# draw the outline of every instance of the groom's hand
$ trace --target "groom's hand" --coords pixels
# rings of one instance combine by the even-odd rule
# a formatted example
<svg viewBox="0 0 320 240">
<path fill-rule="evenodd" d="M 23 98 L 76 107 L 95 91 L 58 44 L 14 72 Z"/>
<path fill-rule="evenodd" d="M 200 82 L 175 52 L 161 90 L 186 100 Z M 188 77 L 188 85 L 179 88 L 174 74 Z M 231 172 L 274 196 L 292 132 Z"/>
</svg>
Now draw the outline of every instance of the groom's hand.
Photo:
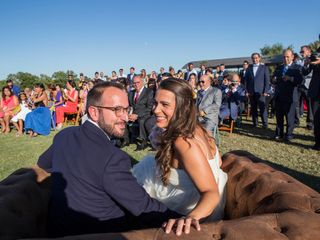
<svg viewBox="0 0 320 240">
<path fill-rule="evenodd" d="M 183 218 L 175 219 L 169 219 L 169 221 L 168 222 L 163 224 L 163 226 L 165 229 L 166 234 L 170 233 L 173 228 L 177 229 L 175 231 L 175 233 L 178 237 L 179 236 L 184 232 L 185 234 L 189 234 L 191 226 L 193 226 L 199 231 L 201 230 L 199 220 L 195 219 L 191 217 L 181 217 Z"/>
</svg>

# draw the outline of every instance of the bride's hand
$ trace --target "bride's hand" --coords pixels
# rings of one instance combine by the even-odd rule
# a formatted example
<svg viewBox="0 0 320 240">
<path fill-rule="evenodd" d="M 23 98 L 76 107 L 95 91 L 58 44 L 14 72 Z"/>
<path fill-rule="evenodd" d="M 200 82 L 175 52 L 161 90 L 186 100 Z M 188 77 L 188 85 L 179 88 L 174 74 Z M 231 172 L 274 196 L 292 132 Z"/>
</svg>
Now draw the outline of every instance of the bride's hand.
<svg viewBox="0 0 320 240">
<path fill-rule="evenodd" d="M 165 229 L 166 234 L 170 233 L 173 228 L 177 229 L 175 231 L 175 232 L 177 236 L 179 236 L 184 232 L 185 234 L 189 234 L 190 232 L 190 227 L 193 226 L 195 227 L 197 231 L 199 231 L 201 230 L 199 220 L 197 220 L 191 217 L 181 217 L 183 218 L 175 219 L 169 219 L 169 221 L 168 222 L 163 224 L 163 226 Z"/>
</svg>

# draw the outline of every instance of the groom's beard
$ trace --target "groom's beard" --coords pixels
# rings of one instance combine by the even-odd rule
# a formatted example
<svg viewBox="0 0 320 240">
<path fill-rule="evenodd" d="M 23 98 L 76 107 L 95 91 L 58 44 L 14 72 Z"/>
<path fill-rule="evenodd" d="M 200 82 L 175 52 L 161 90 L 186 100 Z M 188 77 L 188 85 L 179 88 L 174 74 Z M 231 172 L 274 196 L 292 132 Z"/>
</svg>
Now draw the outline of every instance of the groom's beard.
<svg viewBox="0 0 320 240">
<path fill-rule="evenodd" d="M 126 126 L 126 122 L 125 121 L 121 121 L 117 122 L 116 123 L 112 125 L 105 122 L 102 113 L 101 114 L 100 112 L 98 121 L 97 123 L 98 125 L 108 136 L 113 137 L 121 138 L 124 136 L 125 132 L 125 128 L 121 129 L 119 129 L 120 126 L 119 125 L 123 125 Z M 116 127 L 117 124 L 118 126 L 118 130 Z"/>
</svg>

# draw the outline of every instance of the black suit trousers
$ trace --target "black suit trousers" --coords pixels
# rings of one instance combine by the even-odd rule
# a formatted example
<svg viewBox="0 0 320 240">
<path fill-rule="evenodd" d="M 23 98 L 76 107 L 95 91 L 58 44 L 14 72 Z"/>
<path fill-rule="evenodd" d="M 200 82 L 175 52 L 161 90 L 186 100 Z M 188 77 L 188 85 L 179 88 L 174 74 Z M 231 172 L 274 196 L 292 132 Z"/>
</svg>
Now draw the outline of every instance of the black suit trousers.
<svg viewBox="0 0 320 240">
<path fill-rule="evenodd" d="M 319 145 L 320 147 L 320 105 L 320 99 L 314 100 L 312 98 L 311 102 L 312 112 L 314 116 L 314 132 L 316 145 Z"/>
<path fill-rule="evenodd" d="M 304 100 L 306 101 L 307 109 L 307 116 L 306 123 L 307 121 L 307 126 L 313 126 L 313 124 L 314 116 L 312 111 L 311 100 L 308 96 L 308 89 L 302 87 L 300 88 L 299 89 L 299 93 L 300 97 L 299 101 L 299 113 L 300 117 L 303 113 L 304 111 L 304 106 L 303 102 Z"/>
<path fill-rule="evenodd" d="M 250 100 L 252 117 L 253 125 L 258 125 L 258 106 L 259 108 L 260 114 L 263 126 L 268 124 L 267 112 L 267 108 L 265 103 L 266 99 L 266 97 L 261 94 L 257 93 L 254 93 L 254 94 L 250 96 Z"/>
<path fill-rule="evenodd" d="M 137 128 L 138 128 L 139 131 L 138 136 L 141 140 L 146 141 L 148 140 L 147 129 L 146 131 L 145 123 L 149 116 L 147 116 L 145 117 L 139 118 L 134 122 L 128 125 L 127 124 L 127 129 L 125 130 L 124 139 L 127 143 L 128 142 L 130 141 L 130 132 L 131 134 L 135 133 Z M 132 138 L 132 135 L 131 136 Z"/>
</svg>

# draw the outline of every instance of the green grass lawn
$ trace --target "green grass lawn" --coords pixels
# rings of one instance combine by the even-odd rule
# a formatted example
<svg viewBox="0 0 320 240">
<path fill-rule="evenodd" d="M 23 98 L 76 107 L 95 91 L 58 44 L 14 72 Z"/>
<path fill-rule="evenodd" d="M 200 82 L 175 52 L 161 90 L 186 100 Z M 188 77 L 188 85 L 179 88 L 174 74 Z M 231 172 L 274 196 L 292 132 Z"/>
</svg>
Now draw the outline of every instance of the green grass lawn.
<svg viewBox="0 0 320 240">
<path fill-rule="evenodd" d="M 255 128 L 251 128 L 249 121 L 243 120 L 241 128 L 236 128 L 234 132 L 231 136 L 225 132 L 220 132 L 221 145 L 219 149 L 221 154 L 234 150 L 243 150 L 248 151 L 261 158 L 268 161 L 276 168 L 282 170 L 320 192 L 320 152 L 309 149 L 314 145 L 312 131 L 304 129 L 305 121 L 301 123 L 302 127 L 296 128 L 294 132 L 296 138 L 289 144 L 281 142 L 277 142 L 272 139 L 274 135 L 275 123 L 275 119 L 270 119 L 269 129 Z M 52 132 L 49 136 L 39 136 L 35 138 L 31 138 L 26 136 L 15 137 L 15 129 L 9 134 L 0 134 L 0 181 L 18 168 L 31 166 L 36 162 L 39 156 L 51 143 L 56 132 Z M 146 155 L 155 153 L 147 150 L 138 152 L 134 151 L 136 145 L 132 144 L 124 149 L 135 161 L 138 161 Z"/>
</svg>

